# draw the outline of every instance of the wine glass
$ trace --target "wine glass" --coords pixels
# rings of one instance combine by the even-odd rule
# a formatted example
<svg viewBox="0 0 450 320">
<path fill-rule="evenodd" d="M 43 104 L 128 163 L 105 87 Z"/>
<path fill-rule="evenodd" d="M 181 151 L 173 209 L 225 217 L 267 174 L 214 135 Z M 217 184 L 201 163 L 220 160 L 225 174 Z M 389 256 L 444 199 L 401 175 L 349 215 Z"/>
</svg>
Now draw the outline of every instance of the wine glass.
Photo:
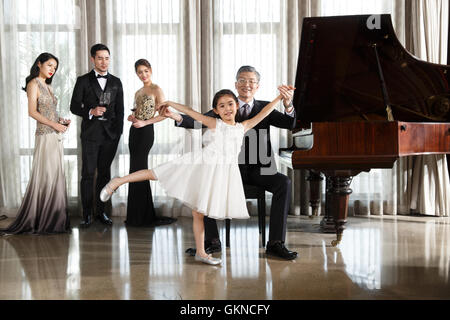
<svg viewBox="0 0 450 320">
<path fill-rule="evenodd" d="M 68 111 L 64 110 L 59 112 L 59 118 L 58 122 L 63 125 L 65 126 L 69 126 L 70 122 L 71 124 L 70 113 Z"/>
<path fill-rule="evenodd" d="M 67 111 L 65 110 L 59 112 L 59 116 L 58 123 L 68 127 L 71 122 L 70 115 L 71 114 Z M 67 130 L 63 133 L 64 132 L 60 132 L 59 135 L 61 140 L 64 140 L 64 133 L 67 132 Z"/>
<path fill-rule="evenodd" d="M 108 92 L 102 92 L 102 93 L 99 100 L 99 106 L 101 106 L 107 108 L 109 105 L 111 101 L 110 102 L 111 94 Z M 102 116 L 98 118 L 98 119 L 103 121 L 108 120 L 102 115 Z"/>
</svg>

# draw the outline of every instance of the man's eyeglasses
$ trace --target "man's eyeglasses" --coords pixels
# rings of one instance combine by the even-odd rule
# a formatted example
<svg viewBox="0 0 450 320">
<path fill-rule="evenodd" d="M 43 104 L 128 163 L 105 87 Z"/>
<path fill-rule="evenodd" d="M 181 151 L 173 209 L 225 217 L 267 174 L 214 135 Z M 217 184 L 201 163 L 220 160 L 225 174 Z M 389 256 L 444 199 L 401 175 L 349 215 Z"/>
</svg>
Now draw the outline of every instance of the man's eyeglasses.
<svg viewBox="0 0 450 320">
<path fill-rule="evenodd" d="M 248 80 L 246 79 L 241 78 L 237 80 L 238 84 L 243 85 L 244 85 L 248 83 L 248 84 L 253 85 L 258 84 L 258 81 L 253 79 Z"/>
</svg>

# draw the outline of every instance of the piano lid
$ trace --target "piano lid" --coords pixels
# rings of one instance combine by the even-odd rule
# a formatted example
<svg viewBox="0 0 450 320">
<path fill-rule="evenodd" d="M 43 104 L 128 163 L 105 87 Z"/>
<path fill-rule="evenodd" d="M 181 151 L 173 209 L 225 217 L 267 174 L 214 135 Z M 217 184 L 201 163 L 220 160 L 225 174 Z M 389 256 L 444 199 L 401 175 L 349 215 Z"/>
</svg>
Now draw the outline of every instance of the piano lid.
<svg viewBox="0 0 450 320">
<path fill-rule="evenodd" d="M 394 120 L 428 122 L 450 122 L 450 66 L 430 63 L 415 58 L 400 44 L 394 32 L 390 15 L 377 15 L 379 20 L 370 20 L 369 25 L 376 27 L 371 30 L 368 26 L 369 15 L 357 15 L 355 16 L 321 17 L 304 18 L 295 87 L 294 103 L 300 123 L 331 121 L 356 121 L 387 120 L 387 116 L 377 60 L 378 55 L 387 93 L 388 102 L 392 109 Z M 378 21 L 380 28 L 376 28 Z"/>
</svg>

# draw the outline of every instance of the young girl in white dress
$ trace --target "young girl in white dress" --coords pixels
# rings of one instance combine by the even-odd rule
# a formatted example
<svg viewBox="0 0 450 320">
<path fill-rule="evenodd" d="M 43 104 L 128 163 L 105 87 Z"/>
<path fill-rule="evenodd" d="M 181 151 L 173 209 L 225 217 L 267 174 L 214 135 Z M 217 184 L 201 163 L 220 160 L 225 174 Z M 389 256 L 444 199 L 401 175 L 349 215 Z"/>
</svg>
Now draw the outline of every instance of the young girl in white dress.
<svg viewBox="0 0 450 320">
<path fill-rule="evenodd" d="M 224 89 L 216 93 L 213 100 L 213 110 L 220 118 L 206 116 L 193 110 L 189 107 L 173 102 L 167 101 L 156 107 L 162 115 L 162 108 L 171 107 L 189 116 L 205 125 L 208 129 L 203 136 L 204 147 L 199 151 L 189 152 L 178 158 L 149 170 L 140 170 L 126 176 L 112 179 L 102 190 L 100 196 L 101 200 L 106 202 L 118 187 L 126 183 L 148 180 L 158 180 L 169 196 L 179 199 L 192 209 L 193 221 L 193 230 L 197 250 L 194 260 L 209 264 L 221 264 L 221 259 L 212 257 L 205 252 L 204 243 L 204 216 L 216 219 L 240 219 L 249 218 L 242 181 L 238 165 L 238 159 L 245 132 L 251 129 L 272 112 L 276 105 L 281 99 L 281 95 L 266 106 L 254 117 L 240 123 L 235 123 L 235 118 L 238 107 L 238 100 L 232 91 Z M 288 85 L 288 89 L 295 89 Z"/>
</svg>

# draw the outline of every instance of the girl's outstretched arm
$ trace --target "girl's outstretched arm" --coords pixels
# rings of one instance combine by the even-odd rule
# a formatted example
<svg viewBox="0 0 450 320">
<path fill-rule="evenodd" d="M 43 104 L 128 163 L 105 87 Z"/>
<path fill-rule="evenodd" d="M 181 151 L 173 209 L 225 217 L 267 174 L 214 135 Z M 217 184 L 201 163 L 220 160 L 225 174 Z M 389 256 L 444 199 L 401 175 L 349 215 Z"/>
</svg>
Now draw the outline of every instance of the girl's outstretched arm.
<svg viewBox="0 0 450 320">
<path fill-rule="evenodd" d="M 171 101 L 165 101 L 157 106 L 157 108 L 158 112 L 161 108 L 168 106 L 172 107 L 178 111 L 183 113 L 200 122 L 204 125 L 211 129 L 215 129 L 216 125 L 216 118 L 212 117 L 206 116 L 198 112 L 187 106 Z"/>
<path fill-rule="evenodd" d="M 283 98 L 281 94 L 271 102 L 264 107 L 257 115 L 249 119 L 242 122 L 243 127 L 244 125 L 245 131 L 247 131 L 254 127 L 272 112 L 278 102 Z M 295 88 L 291 86 L 286 86 L 291 90 L 295 90 Z"/>
</svg>

